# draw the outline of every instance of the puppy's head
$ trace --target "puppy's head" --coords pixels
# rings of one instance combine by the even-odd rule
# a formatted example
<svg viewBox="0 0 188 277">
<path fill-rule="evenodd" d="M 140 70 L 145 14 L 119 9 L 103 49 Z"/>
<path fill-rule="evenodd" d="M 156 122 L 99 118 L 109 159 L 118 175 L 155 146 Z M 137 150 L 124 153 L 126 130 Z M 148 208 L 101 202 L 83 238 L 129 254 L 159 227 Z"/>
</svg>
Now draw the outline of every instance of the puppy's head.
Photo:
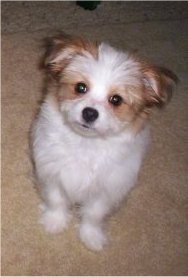
<svg viewBox="0 0 188 277">
<path fill-rule="evenodd" d="M 164 68 L 151 65 L 140 60 L 135 55 L 117 50 L 104 43 L 98 44 L 94 44 L 84 40 L 66 35 L 61 34 L 49 40 L 43 63 L 43 67 L 48 75 L 55 84 L 56 89 L 55 93 L 59 109 L 66 123 L 78 133 L 84 135 L 99 135 L 103 136 L 116 134 L 127 129 L 137 132 L 141 129 L 151 110 L 154 106 L 161 107 L 168 102 L 171 97 L 172 91 L 177 79 L 174 73 Z"/>
</svg>

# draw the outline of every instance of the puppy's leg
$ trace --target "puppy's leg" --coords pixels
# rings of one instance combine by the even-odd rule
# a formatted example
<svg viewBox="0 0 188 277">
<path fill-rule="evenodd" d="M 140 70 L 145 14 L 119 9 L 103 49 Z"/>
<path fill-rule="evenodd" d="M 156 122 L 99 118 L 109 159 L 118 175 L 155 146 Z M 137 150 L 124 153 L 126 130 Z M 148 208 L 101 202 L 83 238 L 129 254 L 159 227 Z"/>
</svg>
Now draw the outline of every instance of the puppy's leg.
<svg viewBox="0 0 188 277">
<path fill-rule="evenodd" d="M 53 234 L 61 232 L 63 229 L 67 227 L 67 224 L 70 218 L 70 215 L 68 209 L 68 201 L 65 196 L 63 196 L 60 190 L 57 186 L 53 186 L 52 183 L 49 189 L 49 187 L 42 193 L 43 203 L 39 206 L 41 211 L 41 214 L 39 219 L 39 223 L 43 225 L 46 231 Z"/>
<path fill-rule="evenodd" d="M 104 217 L 108 214 L 109 210 L 109 208 L 107 204 L 103 199 L 97 199 L 97 200 L 86 203 L 85 204 L 81 209 L 81 213 L 82 219 L 79 230 L 80 239 L 89 249 L 93 250 L 98 251 L 102 250 L 104 245 L 107 243 L 107 239 L 104 233 L 103 232 L 102 228 Z"/>
</svg>

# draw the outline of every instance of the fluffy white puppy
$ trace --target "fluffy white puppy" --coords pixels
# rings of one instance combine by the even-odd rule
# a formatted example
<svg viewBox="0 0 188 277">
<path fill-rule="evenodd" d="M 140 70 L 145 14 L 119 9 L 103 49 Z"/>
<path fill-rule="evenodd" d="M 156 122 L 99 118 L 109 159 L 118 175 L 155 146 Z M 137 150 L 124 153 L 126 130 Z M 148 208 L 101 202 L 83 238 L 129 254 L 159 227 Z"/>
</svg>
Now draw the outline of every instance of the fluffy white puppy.
<svg viewBox="0 0 188 277">
<path fill-rule="evenodd" d="M 152 107 L 161 106 L 169 100 L 176 77 L 172 72 L 166 69 L 148 64 L 139 59 L 133 54 L 117 50 L 104 43 L 96 44 L 64 34 L 60 34 L 48 40 L 47 49 L 44 58 L 43 66 L 46 77 L 47 92 L 38 114 L 32 126 L 31 139 L 32 152 L 38 189 L 42 200 L 40 222 L 48 232 L 55 233 L 62 231 L 67 225 L 70 218 L 71 205 L 78 204 L 80 215 L 79 236 L 88 248 L 95 250 L 101 250 L 106 243 L 106 237 L 103 231 L 103 224 L 105 216 L 122 200 L 135 183 L 136 179 L 148 142 L 149 135 L 148 126 L 148 118 Z"/>
</svg>

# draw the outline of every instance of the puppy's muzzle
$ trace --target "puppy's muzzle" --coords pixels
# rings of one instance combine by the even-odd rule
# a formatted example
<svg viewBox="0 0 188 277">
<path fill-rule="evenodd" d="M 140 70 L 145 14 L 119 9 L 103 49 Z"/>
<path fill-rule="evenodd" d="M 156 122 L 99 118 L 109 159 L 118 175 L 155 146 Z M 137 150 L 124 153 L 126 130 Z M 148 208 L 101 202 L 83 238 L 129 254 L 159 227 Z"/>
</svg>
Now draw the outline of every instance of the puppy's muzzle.
<svg viewBox="0 0 188 277">
<path fill-rule="evenodd" d="M 85 107 L 87 108 L 84 108 L 82 112 L 82 116 L 85 122 L 88 123 L 92 123 L 98 118 L 99 114 L 97 110 L 93 108 L 89 107 Z"/>
</svg>

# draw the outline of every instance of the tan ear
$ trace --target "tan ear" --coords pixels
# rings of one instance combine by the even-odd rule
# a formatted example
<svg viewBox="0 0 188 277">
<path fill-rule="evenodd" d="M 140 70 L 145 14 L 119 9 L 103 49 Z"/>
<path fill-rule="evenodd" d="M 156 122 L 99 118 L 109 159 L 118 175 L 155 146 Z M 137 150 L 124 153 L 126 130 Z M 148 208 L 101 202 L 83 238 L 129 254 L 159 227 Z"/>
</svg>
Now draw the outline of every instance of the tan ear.
<svg viewBox="0 0 188 277">
<path fill-rule="evenodd" d="M 41 64 L 41 68 L 43 68 L 44 69 L 54 77 L 58 77 L 59 75 L 65 67 L 71 60 L 75 55 L 79 54 L 81 55 L 86 51 L 90 52 L 92 55 L 96 55 L 96 46 L 87 41 L 81 39 L 81 38 L 68 35 L 64 33 L 61 33 L 51 38 L 47 38 L 45 41 L 45 45 L 46 51 Z"/>
<path fill-rule="evenodd" d="M 178 80 L 177 76 L 171 71 L 163 67 L 155 66 L 146 66 L 143 71 L 143 80 L 145 89 L 145 93 L 146 105 L 148 107 L 154 107 L 152 106 L 163 107 L 170 100 L 174 89 L 176 84 L 177 84 Z"/>
</svg>

